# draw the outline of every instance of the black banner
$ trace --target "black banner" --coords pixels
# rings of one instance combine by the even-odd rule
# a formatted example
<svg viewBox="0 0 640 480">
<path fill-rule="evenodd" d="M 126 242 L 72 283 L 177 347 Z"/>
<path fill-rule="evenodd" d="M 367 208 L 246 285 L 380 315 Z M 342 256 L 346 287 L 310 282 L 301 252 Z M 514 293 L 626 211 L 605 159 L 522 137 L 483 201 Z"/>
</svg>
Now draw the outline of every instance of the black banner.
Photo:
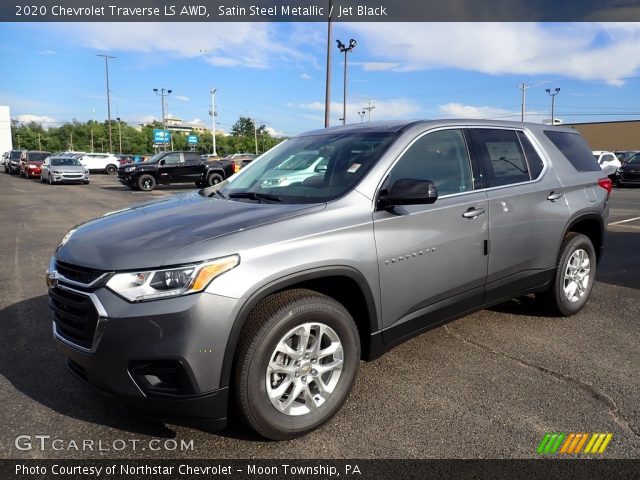
<svg viewBox="0 0 640 480">
<path fill-rule="evenodd" d="M 286 22 L 325 21 L 331 16 L 332 21 L 345 22 L 516 22 L 602 21 L 631 22 L 640 21 L 640 2 L 636 0 L 393 0 L 196 0 L 189 1 L 156 0 L 17 0 L 13 2 L 3 2 L 0 6 L 0 22 L 143 22 Z"/>
<path fill-rule="evenodd" d="M 5 480 L 32 479 L 88 480 L 93 479 L 126 480 L 181 480 L 223 478 L 238 480 L 249 479 L 330 479 L 334 478 L 367 480 L 372 479 L 495 479 L 499 478 L 520 479 L 589 479 L 593 478 L 612 479 L 637 479 L 640 475 L 640 460 L 421 460 L 197 460 L 14 460 L 0 460 L 0 479 Z"/>
</svg>

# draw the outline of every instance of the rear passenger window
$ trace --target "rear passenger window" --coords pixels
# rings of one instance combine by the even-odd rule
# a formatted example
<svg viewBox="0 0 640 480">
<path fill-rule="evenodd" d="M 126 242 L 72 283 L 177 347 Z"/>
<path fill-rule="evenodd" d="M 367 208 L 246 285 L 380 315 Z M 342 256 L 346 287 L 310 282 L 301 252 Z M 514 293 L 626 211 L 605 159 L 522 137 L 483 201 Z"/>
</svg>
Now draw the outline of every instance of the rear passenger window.
<svg viewBox="0 0 640 480">
<path fill-rule="evenodd" d="M 498 129 L 469 129 L 471 134 L 481 166 L 486 187 L 500 186 L 524 182 L 530 180 L 529 170 L 517 136 L 515 131 Z"/>
<path fill-rule="evenodd" d="M 544 165 L 540 157 L 526 136 L 523 132 L 518 132 L 517 134 L 523 148 L 529 168 L 531 174 L 531 178 L 534 179 L 538 178 L 542 171 L 544 167 Z"/>
<path fill-rule="evenodd" d="M 434 183 L 440 196 L 473 190 L 473 185 L 470 162 L 465 140 L 461 130 L 452 129 L 439 131 L 424 135 L 415 142 L 403 155 L 390 173 L 388 182 L 391 186 L 395 181 L 403 179 L 430 180 Z"/>
<path fill-rule="evenodd" d="M 594 158 L 591 150 L 581 135 L 577 133 L 554 131 L 544 131 L 545 134 L 570 162 L 577 171 L 601 171 L 600 167 Z"/>
</svg>

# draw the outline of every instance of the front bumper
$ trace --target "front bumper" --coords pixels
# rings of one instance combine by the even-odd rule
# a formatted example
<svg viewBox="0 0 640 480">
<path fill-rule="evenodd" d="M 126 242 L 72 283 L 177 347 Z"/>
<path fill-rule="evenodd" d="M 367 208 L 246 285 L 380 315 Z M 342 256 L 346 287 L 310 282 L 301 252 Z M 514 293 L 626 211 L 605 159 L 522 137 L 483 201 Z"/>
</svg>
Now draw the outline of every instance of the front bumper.
<svg viewBox="0 0 640 480">
<path fill-rule="evenodd" d="M 51 177 L 54 183 L 82 183 L 89 180 L 89 174 L 79 174 L 63 173 L 59 174 L 51 173 Z"/>
<path fill-rule="evenodd" d="M 204 293 L 148 302 L 130 303 L 103 287 L 91 292 L 61 284 L 53 288 L 66 290 L 74 295 L 89 298 L 96 308 L 98 320 L 92 340 L 84 346 L 80 346 L 65 334 L 59 323 L 53 322 L 54 336 L 60 349 L 66 358 L 69 369 L 78 377 L 105 394 L 115 397 L 128 407 L 148 416 L 159 417 L 172 422 L 211 430 L 223 427 L 226 422 L 228 389 L 220 381 L 225 348 L 239 301 L 235 299 Z M 56 319 L 53 306 L 56 291 L 50 291 L 49 299 L 52 319 Z"/>
</svg>

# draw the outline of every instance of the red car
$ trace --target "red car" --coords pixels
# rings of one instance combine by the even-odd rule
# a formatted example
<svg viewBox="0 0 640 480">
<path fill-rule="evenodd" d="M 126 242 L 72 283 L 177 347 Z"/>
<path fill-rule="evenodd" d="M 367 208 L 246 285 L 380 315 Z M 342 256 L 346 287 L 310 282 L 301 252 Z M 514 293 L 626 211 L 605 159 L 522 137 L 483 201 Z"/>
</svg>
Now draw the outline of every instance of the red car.
<svg viewBox="0 0 640 480">
<path fill-rule="evenodd" d="M 50 152 L 38 151 L 24 151 L 21 157 L 20 164 L 20 175 L 26 178 L 40 178 L 41 168 L 42 162 L 52 154 Z"/>
</svg>

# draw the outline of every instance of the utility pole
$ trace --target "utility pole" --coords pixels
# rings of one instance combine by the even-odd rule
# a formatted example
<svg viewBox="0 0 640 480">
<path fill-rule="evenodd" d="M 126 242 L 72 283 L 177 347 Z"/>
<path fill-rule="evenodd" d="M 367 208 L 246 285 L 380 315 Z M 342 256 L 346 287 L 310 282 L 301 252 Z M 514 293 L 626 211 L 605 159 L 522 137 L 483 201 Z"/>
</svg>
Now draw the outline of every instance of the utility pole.
<svg viewBox="0 0 640 480">
<path fill-rule="evenodd" d="M 71 151 L 74 151 L 73 144 L 73 130 L 71 130 L 70 133 L 70 147 Z"/>
<path fill-rule="evenodd" d="M 358 113 L 359 117 L 360 115 L 361 123 L 363 123 L 363 119 L 366 112 L 364 111 L 359 111 Z"/>
<path fill-rule="evenodd" d="M 210 89 L 211 97 L 211 109 L 210 114 L 212 118 L 212 155 L 217 156 L 216 148 L 216 144 L 215 129 L 216 131 L 215 122 L 215 118 L 217 114 L 215 108 L 215 94 L 217 91 L 217 89 Z"/>
<path fill-rule="evenodd" d="M 108 60 L 117 58 L 117 57 L 106 55 L 108 54 L 98 54 L 95 56 L 103 57 L 105 58 L 106 80 L 107 99 L 108 113 L 108 122 L 109 144 L 109 152 L 113 151 L 112 150 L 112 133 L 111 120 L 110 99 L 109 76 L 108 64 Z"/>
<path fill-rule="evenodd" d="M 162 118 L 163 131 L 163 135 L 166 135 L 166 129 L 165 108 L 165 104 L 164 97 L 170 95 L 172 92 L 172 90 L 167 90 L 164 88 L 159 89 L 154 87 L 153 91 L 157 94 L 155 95 L 161 96 Z M 167 148 L 167 142 L 163 142 L 164 152 Z"/>
<path fill-rule="evenodd" d="M 121 126 L 121 121 L 120 117 L 117 117 L 116 119 L 118 123 L 119 144 L 119 154 L 122 155 L 122 145 Z"/>
<path fill-rule="evenodd" d="M 257 130 L 256 126 L 255 119 L 253 120 L 254 128 L 254 134 L 255 146 L 255 150 L 256 156 L 258 153 L 258 149 L 257 134 Z"/>
<path fill-rule="evenodd" d="M 555 115 L 554 117 L 555 109 L 555 96 L 559 95 L 560 89 L 561 88 L 555 88 L 554 91 L 556 93 L 552 93 L 551 89 L 546 89 L 546 92 L 550 95 L 552 100 L 551 107 L 551 125 L 555 125 Z"/>
<path fill-rule="evenodd" d="M 324 127 L 327 128 L 330 126 L 330 102 L 331 90 L 330 86 L 331 76 L 331 55 L 332 31 L 332 18 L 329 14 L 327 28 L 327 40 L 326 63 L 325 97 L 325 112 Z M 329 0 L 329 12 L 332 12 L 333 1 Z"/>
<path fill-rule="evenodd" d="M 21 150 L 21 148 L 20 135 L 18 134 L 16 134 L 18 141 L 18 150 Z"/>
<path fill-rule="evenodd" d="M 38 133 L 38 140 L 39 150 L 42 151 L 41 139 L 41 135 L 42 134 Z"/>
<path fill-rule="evenodd" d="M 90 137 L 91 149 L 91 153 L 94 153 L 94 146 L 93 131 L 91 126 L 90 128 Z"/>
<path fill-rule="evenodd" d="M 526 90 L 530 87 L 525 83 L 523 82 L 518 85 L 518 88 L 522 91 L 521 108 L 521 121 L 523 122 L 525 121 L 526 103 Z"/>
<path fill-rule="evenodd" d="M 367 107 L 363 107 L 363 110 L 367 110 L 368 112 L 368 121 L 370 124 L 371 120 L 371 110 L 375 108 L 375 106 L 372 106 L 372 99 L 368 99 L 368 105 Z"/>
<path fill-rule="evenodd" d="M 350 39 L 348 46 L 344 44 L 339 40 L 336 40 L 338 48 L 341 52 L 345 54 L 344 61 L 344 68 L 343 91 L 343 113 L 342 120 L 343 126 L 346 122 L 346 113 L 347 91 L 347 57 L 348 53 L 353 51 L 357 44 L 357 41 L 354 39 Z"/>
</svg>

